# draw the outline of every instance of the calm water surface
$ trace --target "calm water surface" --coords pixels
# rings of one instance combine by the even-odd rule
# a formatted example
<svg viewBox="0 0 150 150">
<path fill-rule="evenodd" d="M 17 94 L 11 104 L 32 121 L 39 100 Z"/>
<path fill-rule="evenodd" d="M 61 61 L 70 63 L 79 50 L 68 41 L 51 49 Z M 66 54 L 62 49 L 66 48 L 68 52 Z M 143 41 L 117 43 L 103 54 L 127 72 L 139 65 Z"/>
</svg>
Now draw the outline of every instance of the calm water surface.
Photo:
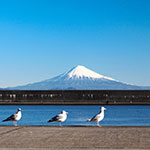
<svg viewBox="0 0 150 150">
<path fill-rule="evenodd" d="M 17 106 L 13 105 L 0 105 L 0 120 L 3 120 L 12 114 L 16 112 L 17 108 L 21 107 L 22 111 L 22 117 L 20 121 L 19 120 L 18 125 L 58 125 L 58 123 L 47 123 L 48 120 L 52 117 L 60 113 L 62 111 L 60 110 L 65 110 L 69 112 L 68 117 L 66 121 L 61 124 L 64 125 L 86 125 L 84 126 L 92 125 L 96 125 L 96 123 L 90 122 L 86 122 L 86 120 L 92 117 L 97 113 L 99 112 L 101 106 L 95 105 L 21 105 Z M 148 105 L 135 105 L 131 106 L 125 105 L 122 106 L 118 105 L 106 105 L 108 106 L 103 106 L 107 108 L 105 112 L 105 117 L 101 123 L 101 125 L 113 125 L 117 126 L 121 125 L 128 126 L 128 125 L 133 126 L 150 126 L 150 106 Z M 10 122 L 2 122 L 0 121 L 0 125 L 11 125 L 14 123 Z"/>
</svg>

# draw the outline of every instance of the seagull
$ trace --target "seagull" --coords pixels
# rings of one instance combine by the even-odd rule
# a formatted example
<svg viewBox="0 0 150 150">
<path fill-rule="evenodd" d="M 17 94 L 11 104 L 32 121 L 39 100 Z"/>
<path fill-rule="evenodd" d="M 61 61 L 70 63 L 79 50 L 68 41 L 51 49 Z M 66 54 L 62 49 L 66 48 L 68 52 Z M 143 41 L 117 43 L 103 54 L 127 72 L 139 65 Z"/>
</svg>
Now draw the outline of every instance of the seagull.
<svg viewBox="0 0 150 150">
<path fill-rule="evenodd" d="M 64 122 L 67 118 L 68 111 L 67 113 L 64 109 L 61 113 L 61 114 L 56 115 L 56 116 L 49 120 L 47 121 L 50 122 L 59 122 L 59 126 L 61 126 L 61 122 Z"/>
<path fill-rule="evenodd" d="M 100 121 L 103 120 L 104 116 L 104 110 L 106 110 L 106 108 L 105 107 L 101 107 L 101 111 L 92 118 L 87 120 L 88 121 L 93 121 L 97 122 L 97 126 L 100 127 L 101 127 L 99 124 Z"/>
<path fill-rule="evenodd" d="M 9 121 L 13 121 L 15 126 L 17 126 L 17 121 L 19 121 L 20 120 L 22 115 L 21 112 L 21 108 L 18 108 L 18 110 L 16 114 L 13 114 L 6 119 L 1 122 Z"/>
</svg>

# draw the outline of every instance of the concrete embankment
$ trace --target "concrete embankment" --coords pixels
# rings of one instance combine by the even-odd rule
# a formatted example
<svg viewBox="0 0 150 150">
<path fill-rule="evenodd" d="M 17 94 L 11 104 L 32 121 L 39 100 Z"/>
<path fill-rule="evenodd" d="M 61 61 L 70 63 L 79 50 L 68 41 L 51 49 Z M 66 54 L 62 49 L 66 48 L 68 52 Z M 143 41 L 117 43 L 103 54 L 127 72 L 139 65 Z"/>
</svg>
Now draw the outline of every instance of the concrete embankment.
<svg viewBox="0 0 150 150">
<path fill-rule="evenodd" d="M 149 104 L 150 106 L 150 90 L 0 90 L 0 104 L 3 105 L 54 105 L 126 105 L 138 105 L 143 104 L 141 105 Z"/>
<path fill-rule="evenodd" d="M 150 149 L 150 127 L 128 127 L 112 126 L 108 126 L 96 127 L 90 126 L 86 127 L 82 126 L 66 126 L 62 127 L 52 126 L 20 126 L 16 127 L 12 126 L 0 126 L 0 149 L 2 149 L 6 150 L 10 148 L 13 150 L 19 149 L 20 150 L 28 149 L 32 150 L 32 149 L 36 150 L 49 149 L 56 150 L 69 149 L 78 150 L 91 149 L 89 150 L 95 149 L 97 150 L 100 149 Z"/>
</svg>

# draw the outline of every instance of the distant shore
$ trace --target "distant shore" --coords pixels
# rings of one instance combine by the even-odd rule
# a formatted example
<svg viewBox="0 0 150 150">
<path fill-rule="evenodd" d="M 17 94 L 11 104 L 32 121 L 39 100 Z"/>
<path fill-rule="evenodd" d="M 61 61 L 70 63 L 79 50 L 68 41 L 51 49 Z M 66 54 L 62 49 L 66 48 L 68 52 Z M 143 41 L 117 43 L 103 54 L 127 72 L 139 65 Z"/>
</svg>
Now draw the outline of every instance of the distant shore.
<svg viewBox="0 0 150 150">
<path fill-rule="evenodd" d="M 124 149 L 150 149 L 150 127 L 146 126 L 104 126 L 100 127 L 92 126 L 65 126 L 61 127 L 57 126 L 16 126 L 18 127 L 10 126 L 0 126 L 0 149 L 5 148 L 5 150 L 10 148 L 15 149 L 22 149 L 20 150 L 29 149 L 51 149 L 55 150 L 68 149 L 78 150 L 83 149 L 81 150 L 88 149 Z"/>
</svg>

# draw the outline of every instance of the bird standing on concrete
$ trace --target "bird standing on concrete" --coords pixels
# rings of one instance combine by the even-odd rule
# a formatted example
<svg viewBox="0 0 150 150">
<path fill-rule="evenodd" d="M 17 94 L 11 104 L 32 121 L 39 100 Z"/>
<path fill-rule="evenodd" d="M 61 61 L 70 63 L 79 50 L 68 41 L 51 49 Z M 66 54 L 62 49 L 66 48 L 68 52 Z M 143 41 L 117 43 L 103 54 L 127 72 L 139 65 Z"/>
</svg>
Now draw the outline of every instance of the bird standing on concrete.
<svg viewBox="0 0 150 150">
<path fill-rule="evenodd" d="M 47 121 L 50 122 L 59 122 L 59 126 L 61 126 L 61 122 L 64 122 L 67 118 L 67 114 L 69 113 L 63 110 L 61 113 L 61 114 L 58 115 Z"/>
<path fill-rule="evenodd" d="M 17 126 L 17 121 L 19 121 L 20 120 L 22 116 L 21 112 L 21 108 L 18 108 L 18 110 L 16 114 L 13 114 L 6 119 L 1 122 L 9 121 L 13 121 L 14 125 Z"/>
<path fill-rule="evenodd" d="M 101 127 L 99 123 L 102 119 L 103 121 L 104 115 L 104 110 L 106 110 L 106 108 L 105 107 L 101 107 L 101 111 L 92 118 L 87 120 L 87 121 L 91 121 L 89 122 L 93 121 L 97 122 L 97 126 L 100 127 Z"/>
</svg>

